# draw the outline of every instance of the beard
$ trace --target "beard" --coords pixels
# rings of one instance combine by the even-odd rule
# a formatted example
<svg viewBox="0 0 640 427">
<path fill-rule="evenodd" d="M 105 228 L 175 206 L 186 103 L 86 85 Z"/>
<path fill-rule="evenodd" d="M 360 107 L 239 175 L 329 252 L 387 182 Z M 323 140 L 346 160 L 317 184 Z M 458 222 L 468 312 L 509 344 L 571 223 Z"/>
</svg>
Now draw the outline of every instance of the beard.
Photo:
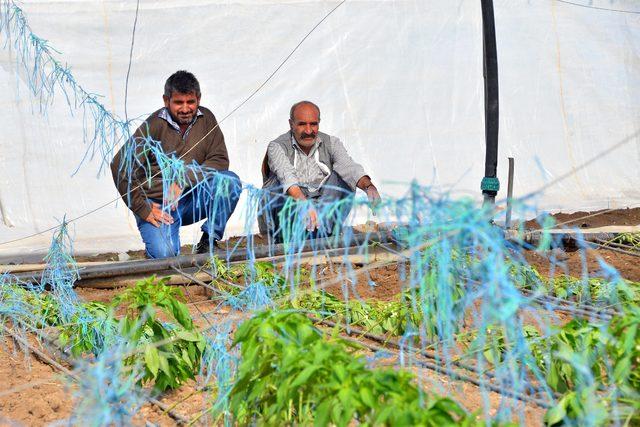
<svg viewBox="0 0 640 427">
<path fill-rule="evenodd" d="M 195 112 L 187 114 L 178 114 L 176 118 L 175 116 L 174 119 L 179 125 L 187 125 L 191 123 L 195 114 Z"/>
</svg>

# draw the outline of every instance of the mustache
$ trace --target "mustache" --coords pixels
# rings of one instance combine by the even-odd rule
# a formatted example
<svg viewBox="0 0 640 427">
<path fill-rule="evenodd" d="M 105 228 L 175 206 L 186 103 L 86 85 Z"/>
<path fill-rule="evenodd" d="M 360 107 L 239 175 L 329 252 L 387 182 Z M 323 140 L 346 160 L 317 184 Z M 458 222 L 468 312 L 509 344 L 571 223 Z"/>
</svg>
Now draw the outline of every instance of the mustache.
<svg viewBox="0 0 640 427">
<path fill-rule="evenodd" d="M 317 134 L 318 133 L 302 133 L 301 135 L 301 139 L 311 138 L 315 138 Z"/>
</svg>

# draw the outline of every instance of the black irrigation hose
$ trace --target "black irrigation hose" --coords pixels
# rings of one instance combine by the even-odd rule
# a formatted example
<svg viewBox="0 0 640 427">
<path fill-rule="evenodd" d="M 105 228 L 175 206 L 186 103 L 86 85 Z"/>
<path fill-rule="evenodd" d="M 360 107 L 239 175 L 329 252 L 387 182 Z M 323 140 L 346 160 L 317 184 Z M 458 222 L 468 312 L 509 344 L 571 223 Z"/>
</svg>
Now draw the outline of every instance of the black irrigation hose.
<svg viewBox="0 0 640 427">
<path fill-rule="evenodd" d="M 543 309 L 551 308 L 555 311 L 562 311 L 573 314 L 590 319 L 597 319 L 602 321 L 607 322 L 611 320 L 612 316 L 611 314 L 606 314 L 581 308 L 573 305 L 567 302 L 563 303 L 554 302 L 553 300 L 549 300 L 543 297 L 534 297 L 534 301 L 538 302 Z"/>
<path fill-rule="evenodd" d="M 175 267 L 172 267 L 172 270 L 176 271 L 177 273 L 190 280 L 198 285 L 202 286 L 218 294 L 223 295 L 223 293 L 218 289 L 211 285 L 206 283 L 187 273 Z M 216 276 L 208 272 L 207 272 L 215 281 L 216 277 Z"/>
<path fill-rule="evenodd" d="M 557 306 L 568 306 L 570 311 L 577 309 L 584 312 L 588 312 L 589 316 L 592 312 L 598 317 L 612 317 L 620 314 L 620 312 L 606 307 L 600 307 L 590 304 L 579 304 L 573 301 L 549 295 L 534 296 L 534 292 L 523 288 L 521 291 L 524 295 L 533 296 L 536 301 L 543 303 L 547 302 Z"/>
<path fill-rule="evenodd" d="M 267 258 L 289 255 L 294 256 L 315 253 L 321 254 L 321 251 L 332 251 L 348 250 L 361 245 L 387 241 L 388 239 L 385 233 L 355 233 L 346 236 L 330 237 L 306 240 L 301 248 L 296 248 L 295 254 L 291 252 L 291 244 L 256 245 L 252 250 L 242 249 L 229 253 L 226 249 L 216 248 L 212 254 L 228 262 L 236 262 L 247 261 L 250 256 L 256 259 Z M 176 268 L 182 269 L 201 266 L 210 260 L 210 254 L 189 254 L 170 258 L 158 259 L 150 259 L 112 263 L 101 265 L 89 266 L 78 269 L 79 280 L 103 278 L 108 278 L 121 275 L 144 274 Z M 33 271 L 14 275 L 19 281 L 26 283 L 36 283 L 41 280 L 41 276 Z"/>
<path fill-rule="evenodd" d="M 556 308 L 565 309 L 560 304 L 569 306 L 566 311 L 572 312 L 586 316 L 599 317 L 605 320 L 611 320 L 606 316 L 613 316 L 619 314 L 617 311 L 605 308 L 602 308 L 587 304 L 582 304 L 578 306 L 571 301 L 551 296 L 546 295 L 542 296 L 539 296 L 535 298 L 539 302 L 547 302 L 544 300 L 549 300 Z M 391 254 L 403 255 L 396 251 L 395 251 L 384 244 L 378 244 L 378 246 L 384 249 Z M 521 292 L 526 295 L 531 295 L 534 293 L 527 290 L 521 289 Z M 468 279 L 467 280 L 473 282 L 479 285 L 479 282 Z M 554 304 L 554 302 L 559 304 Z"/>
<path fill-rule="evenodd" d="M 604 241 L 600 239 L 595 239 L 595 242 L 589 242 L 597 247 L 594 249 L 604 249 L 609 250 L 620 253 L 637 257 L 640 257 L 640 252 L 622 249 L 619 247 L 609 246 L 613 243 L 611 242 Z M 619 245 L 622 246 L 627 246 L 625 245 Z"/>
<path fill-rule="evenodd" d="M 467 382 L 479 387 L 483 387 L 493 392 L 528 403 L 534 404 L 542 408 L 547 409 L 553 407 L 550 403 L 535 397 L 519 393 L 513 392 L 483 380 L 474 378 L 428 361 L 422 361 L 416 360 L 414 363 L 419 366 L 433 371 L 442 374 L 446 375 L 453 379 Z M 387 347 L 372 344 L 348 337 L 343 336 L 344 339 L 367 348 L 372 351 L 389 351 Z M 346 331 L 350 335 L 355 333 L 350 333 Z"/>
<path fill-rule="evenodd" d="M 640 248 L 629 244 L 625 244 L 617 242 L 611 241 L 603 241 L 600 239 L 598 239 L 598 243 L 600 243 L 606 246 L 612 245 L 613 246 L 622 249 L 630 250 L 631 251 L 636 251 L 639 255 L 640 253 Z"/>
<path fill-rule="evenodd" d="M 62 365 L 53 359 L 43 352 L 38 349 L 34 347 L 25 339 L 16 334 L 12 331 L 8 329 L 3 325 L 0 325 L 0 329 L 2 333 L 10 336 L 19 346 L 23 346 L 29 350 L 36 357 L 44 363 L 48 364 L 56 369 L 69 376 L 77 380 L 77 376 L 67 368 Z"/>
<path fill-rule="evenodd" d="M 480 387 L 485 387 L 491 391 L 526 402 L 535 404 L 546 409 L 550 408 L 552 405 L 538 398 L 531 396 L 505 390 L 500 387 L 481 379 L 476 379 L 431 362 L 423 361 L 417 361 L 421 366 L 439 373 L 444 374 L 454 379 L 465 381 Z M 401 346 L 397 341 L 365 332 L 356 328 L 350 327 L 342 331 L 348 335 L 354 335 L 363 337 L 382 344 L 382 346 L 378 346 L 351 338 L 349 340 L 360 345 L 362 345 L 374 351 L 389 351 L 389 346 L 399 350 Z M 437 362 L 438 358 L 434 353 L 423 350 L 412 350 L 417 354 Z M 462 363 L 458 361 L 452 361 L 451 364 L 473 373 L 478 374 L 477 369 L 471 366 Z M 325 319 L 317 319 L 312 316 L 308 316 L 313 320 L 331 327 L 339 326 L 336 323 Z M 491 372 L 484 372 L 483 375 L 492 378 L 496 378 Z"/>
<path fill-rule="evenodd" d="M 349 325 L 345 330 L 349 335 L 356 335 L 361 336 L 384 345 L 389 345 L 399 350 L 402 347 L 398 341 L 393 339 L 369 333 L 358 328 Z M 451 364 L 466 370 L 477 374 L 478 373 L 476 368 L 458 361 L 452 361 Z M 325 325 L 333 328 L 340 325 L 327 319 L 318 319 L 312 316 L 308 316 L 314 321 Z M 429 359 L 437 361 L 438 357 L 435 353 L 425 350 L 415 350 L 421 355 Z M 490 378 L 494 378 L 494 375 L 490 372 L 485 372 L 482 374 Z"/>
</svg>

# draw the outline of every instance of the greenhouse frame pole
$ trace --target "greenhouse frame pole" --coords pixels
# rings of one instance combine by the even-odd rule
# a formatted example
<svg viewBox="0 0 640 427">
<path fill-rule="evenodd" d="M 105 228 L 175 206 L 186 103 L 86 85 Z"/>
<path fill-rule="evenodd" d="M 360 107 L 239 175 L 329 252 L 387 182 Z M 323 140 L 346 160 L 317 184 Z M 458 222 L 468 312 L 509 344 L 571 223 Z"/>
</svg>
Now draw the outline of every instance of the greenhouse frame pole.
<svg viewBox="0 0 640 427">
<path fill-rule="evenodd" d="M 483 66 L 485 110 L 485 140 L 486 144 L 485 163 L 485 173 L 481 183 L 481 190 L 483 194 L 485 204 L 495 204 L 495 199 L 499 189 L 499 181 L 497 177 L 498 145 L 499 115 L 499 93 L 498 70 L 496 39 L 493 0 L 481 0 L 483 28 Z"/>
</svg>

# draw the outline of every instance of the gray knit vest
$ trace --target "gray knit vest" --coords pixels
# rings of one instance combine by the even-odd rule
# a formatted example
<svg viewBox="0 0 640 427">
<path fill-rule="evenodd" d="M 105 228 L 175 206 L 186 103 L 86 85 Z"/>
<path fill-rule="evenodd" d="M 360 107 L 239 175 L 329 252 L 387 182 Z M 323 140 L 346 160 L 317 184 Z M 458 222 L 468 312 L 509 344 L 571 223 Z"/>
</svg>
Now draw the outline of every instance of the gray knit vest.
<svg viewBox="0 0 640 427">
<path fill-rule="evenodd" d="M 328 150 L 328 146 L 330 142 L 330 135 L 320 132 L 318 132 L 317 136 L 321 141 L 318 148 L 320 162 L 328 166 L 331 171 L 333 171 L 333 166 L 331 161 L 331 157 Z M 292 135 L 290 130 L 276 138 L 273 142 L 279 144 L 292 164 L 294 161 L 295 149 L 292 144 Z M 262 164 L 263 187 L 264 188 L 276 185 L 277 181 L 277 177 L 275 173 L 271 171 L 268 165 L 268 158 L 266 153 Z"/>
</svg>

